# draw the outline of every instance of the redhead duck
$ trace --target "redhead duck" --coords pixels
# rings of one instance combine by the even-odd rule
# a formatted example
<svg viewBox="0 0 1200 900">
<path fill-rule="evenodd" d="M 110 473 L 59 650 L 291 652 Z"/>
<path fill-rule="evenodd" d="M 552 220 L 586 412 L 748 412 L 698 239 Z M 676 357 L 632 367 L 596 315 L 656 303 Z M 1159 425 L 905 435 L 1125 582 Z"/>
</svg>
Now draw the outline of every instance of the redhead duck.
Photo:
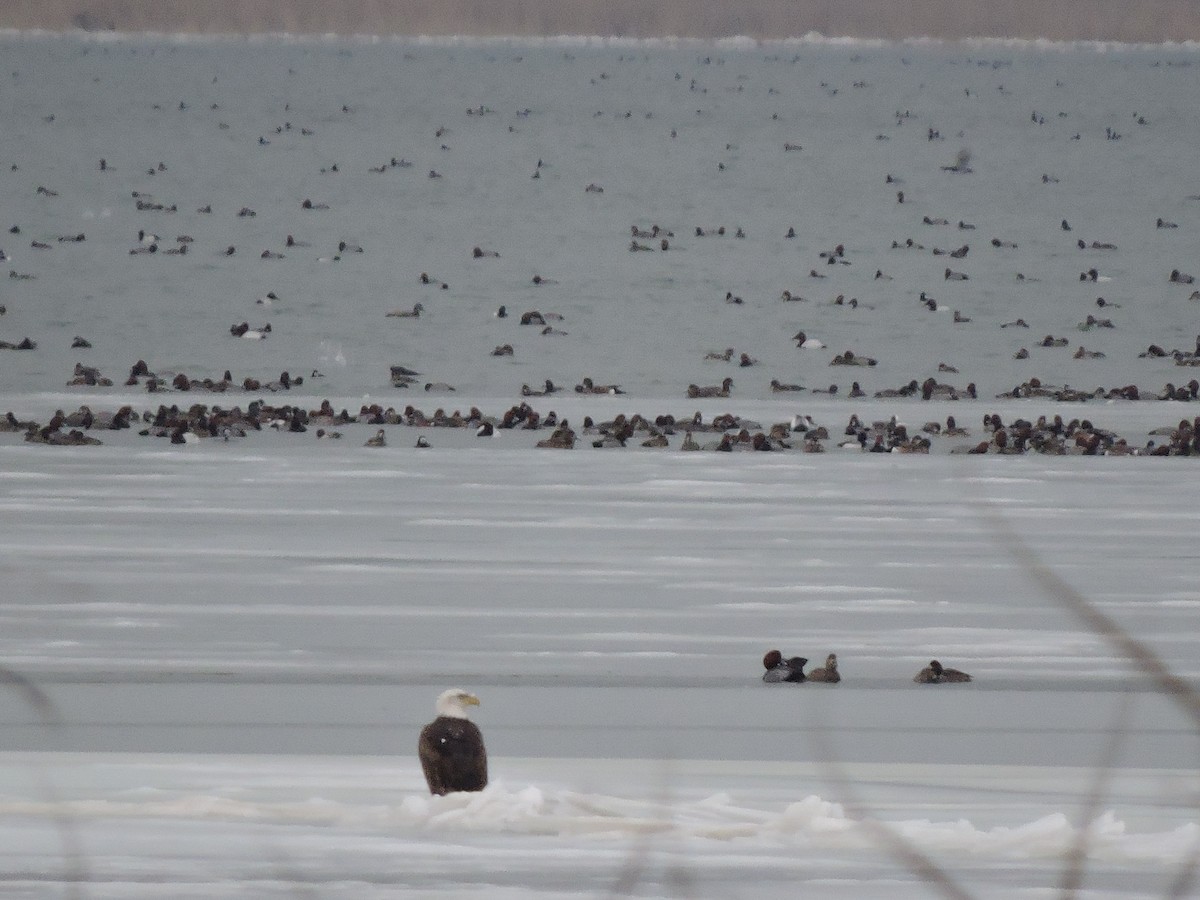
<svg viewBox="0 0 1200 900">
<path fill-rule="evenodd" d="M 763 658 L 764 670 L 763 681 L 767 683 L 781 683 L 785 682 L 800 683 L 806 680 L 805 676 L 802 670 L 807 660 L 801 657 L 794 657 L 785 661 L 779 650 L 770 650 Z"/>
</svg>

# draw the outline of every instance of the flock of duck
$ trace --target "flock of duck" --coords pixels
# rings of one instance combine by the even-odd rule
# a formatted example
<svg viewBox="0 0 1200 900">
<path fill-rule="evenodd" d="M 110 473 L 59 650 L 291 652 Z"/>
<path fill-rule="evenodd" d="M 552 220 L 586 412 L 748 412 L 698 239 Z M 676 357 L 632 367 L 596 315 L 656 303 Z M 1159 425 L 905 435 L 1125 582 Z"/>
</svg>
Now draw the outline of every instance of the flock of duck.
<svg viewBox="0 0 1200 900">
<path fill-rule="evenodd" d="M 53 445 L 99 445 L 95 432 L 133 430 L 145 437 L 168 438 L 177 445 L 208 439 L 236 440 L 267 429 L 294 434 L 310 433 L 318 439 L 341 439 L 344 427 L 362 425 L 418 429 L 415 446 L 426 449 L 435 445 L 426 429 L 471 429 L 477 438 L 491 438 L 503 431 L 528 432 L 551 431 L 549 437 L 534 437 L 538 448 L 573 449 L 578 445 L 598 449 L 631 447 L 728 452 L 740 450 L 820 453 L 830 449 L 871 453 L 929 453 L 936 440 L 958 439 L 947 452 L 971 454 L 1033 452 L 1056 455 L 1200 455 L 1200 415 L 1152 430 L 1145 443 L 1135 443 L 1082 417 L 1064 421 L 1060 414 L 1004 422 L 998 413 L 986 413 L 974 434 L 952 415 L 912 428 L 896 419 L 865 421 L 853 413 L 841 429 L 820 425 L 808 414 L 767 425 L 727 412 L 705 419 L 699 410 L 690 415 L 660 414 L 651 419 L 636 412 L 598 421 L 585 414 L 578 432 L 552 409 L 543 415 L 524 399 L 498 414 L 485 414 L 477 405 L 447 413 L 443 406 L 428 414 L 410 403 L 399 409 L 375 403 L 337 410 L 328 398 L 311 407 L 303 403 L 268 403 L 259 393 L 279 394 L 304 385 L 306 378 L 285 372 L 266 384 L 248 377 L 238 384 L 228 370 L 220 381 L 193 379 L 179 372 L 169 381 L 150 371 L 142 359 L 131 367 L 128 383 L 143 383 L 153 395 L 238 392 L 255 397 L 244 405 L 195 402 L 164 402 L 137 411 L 130 403 L 106 411 L 84 403 L 70 413 L 58 408 L 46 422 L 19 418 L 10 410 L 0 421 L 0 433 L 22 433 L 26 442 Z M 113 383 L 95 369 L 77 364 L 71 384 L 101 385 Z M 386 428 L 378 428 L 364 446 L 388 447 Z"/>
<path fill-rule="evenodd" d="M 754 386 L 781 401 L 807 394 L 823 398 L 892 400 L 906 404 L 889 418 L 864 421 L 852 413 L 844 426 L 820 426 L 808 416 L 785 414 L 765 424 L 728 412 L 713 415 L 629 412 L 598 422 L 571 403 L 572 421 L 545 406 L 562 389 L 547 377 L 541 386 L 520 385 L 520 402 L 499 410 L 441 405 L 426 413 L 412 403 L 364 403 L 356 409 L 334 409 L 331 401 L 272 402 L 303 385 L 311 393 L 322 374 L 244 375 L 153 371 L 140 359 L 124 379 L 113 379 L 94 365 L 77 362 L 64 382 L 71 390 L 136 389 L 155 395 L 156 404 L 140 409 L 128 401 L 104 412 L 94 400 L 70 412 L 59 408 L 38 421 L 8 413 L 0 428 L 42 444 L 95 444 L 97 431 L 128 429 L 183 444 L 210 438 L 232 440 L 269 427 L 297 434 L 313 430 L 318 438 L 341 437 L 341 428 L 358 424 L 375 426 L 367 446 L 388 446 L 386 427 L 472 429 L 482 439 L 504 430 L 549 431 L 534 441 L 538 447 L 569 449 L 577 446 L 816 452 L 834 448 L 862 452 L 928 453 L 936 448 L 962 453 L 1041 453 L 1095 455 L 1200 455 L 1200 415 L 1166 422 L 1147 435 L 1121 435 L 1088 417 L 1065 417 L 1053 411 L 1003 420 L 995 411 L 972 417 L 980 424 L 965 428 L 962 416 L 919 415 L 919 421 L 904 422 L 918 407 L 908 401 L 979 401 L 978 381 L 958 382 L 958 367 L 941 361 L 931 373 L 867 389 L 886 367 L 878 356 L 847 349 L 831 353 L 808 325 L 787 339 L 810 360 L 816 355 L 839 371 L 862 371 L 849 385 L 810 386 L 777 377 L 754 378 Z M 1032 376 L 993 395 L 998 400 L 1042 400 L 1052 404 L 1105 401 L 1193 403 L 1200 399 L 1200 380 L 1180 378 L 1154 390 L 1129 383 L 1085 389 Z M 943 267 L 943 256 L 960 268 L 980 254 L 971 244 L 975 223 L 925 213 L 911 220 L 930 234 L 953 227 L 956 237 L 929 247 L 914 237 L 891 241 L 890 253 L 916 252 L 937 257 L 934 283 L 971 281 L 970 269 Z M 692 242 L 752 241 L 752 226 L 699 224 L 672 226 L 634 222 L 619 236 L 633 253 L 679 253 L 675 230 Z M 732 400 L 751 375 L 767 367 L 753 352 L 728 347 L 695 354 L 699 365 L 736 364 L 739 372 L 711 383 L 691 382 L 680 393 L 685 400 Z M 147 167 L 101 159 L 96 167 L 110 188 L 123 170 L 133 175 L 126 198 L 140 216 L 181 213 L 180 205 L 160 200 L 143 188 L 147 179 L 163 181 L 172 170 L 163 160 Z M 296 236 L 289 233 L 285 242 L 250 254 L 264 260 L 315 254 L 314 243 L 330 248 L 318 261 L 335 262 L 367 253 L 362 245 L 339 234 Z M 19 222 L 8 229 L 9 240 L 27 242 L 37 258 L 57 246 L 88 247 L 88 234 L 74 231 L 56 234 L 40 222 Z M 173 241 L 143 227 L 129 240 L 129 256 L 194 256 L 199 242 L 181 229 Z M 839 243 L 817 253 L 807 276 L 815 287 L 858 264 L 864 250 Z M 389 369 L 393 389 L 450 397 L 458 386 L 398 363 Z M 1138 353 L 1143 359 L 1168 360 L 1178 367 L 1200 367 L 1200 335 L 1192 348 L 1153 342 Z M 383 318 L 408 321 L 403 328 L 423 327 L 438 294 L 427 294 L 423 300 L 382 311 Z M 567 335 L 562 314 L 534 307 L 511 317 L 548 335 Z M 574 385 L 575 398 L 626 395 L 621 384 L 587 376 Z M 912 313 L 952 312 L 955 326 L 968 326 L 972 318 L 929 295 L 933 287 L 921 291 Z M 275 342 L 273 323 L 244 320 L 229 326 L 230 337 Z M 899 176 L 880 173 L 890 201 L 915 207 L 920 202 Z M 313 229 L 332 204 L 306 197 L 291 208 Z M 1016 350 L 1015 359 L 1070 345 L 1068 338 L 1049 334 Z M 502 252 L 489 246 L 463 246 L 466 265 L 493 265 Z M 285 123 L 258 137 L 257 147 L 315 132 Z M 1090 257 L 1118 250 L 1113 242 L 1078 238 L 1072 233 L 1066 241 Z M 1090 313 L 1077 324 L 1083 334 L 1118 328 L 1112 318 Z M 971 176 L 971 153 L 962 150 L 953 165 L 940 167 L 951 179 Z M 839 292 L 826 304 L 869 313 L 873 304 Z M 795 310 L 814 309 L 801 290 L 783 289 L 779 301 Z M 996 236 L 982 243 L 983 253 L 1013 253 L 1019 244 Z M 38 338 L 0 340 L 0 349 L 37 352 Z M 560 279 L 537 274 L 527 288 L 553 294 Z M 369 171 L 377 174 L 411 168 L 414 163 L 394 157 Z M 510 339 L 496 345 L 492 357 L 513 357 L 525 351 Z M 419 284 L 452 295 L 449 283 L 422 271 Z M 1171 286 L 1192 285 L 1194 277 L 1177 268 L 1161 279 Z M 201 394 L 244 395 L 245 402 L 205 403 Z M 284 303 L 275 290 L 257 299 L 264 312 Z M 1092 266 L 1078 275 L 1087 285 L 1110 280 Z M 62 200 L 58 187 L 36 185 L 39 200 Z M 1023 317 L 1000 324 L 1010 335 L 1031 327 Z M 482 104 L 466 112 L 476 124 L 495 112 Z M 737 290 L 724 291 L 725 305 L 749 308 Z M 1106 354 L 1078 345 L 1073 359 L 1097 359 Z M 223 242 L 209 256 L 234 257 L 240 248 Z M 434 135 L 448 159 L 450 130 L 442 127 Z M 40 273 L 12 268 L 10 279 L 31 282 Z M 93 346 L 88 336 L 77 335 L 70 346 L 82 353 Z M 877 285 L 899 277 L 871 264 Z M 235 217 L 249 221 L 260 214 L 253 206 L 242 205 Z M 1159 216 L 1155 229 L 1167 235 L 1180 226 Z M 1099 297 L 1095 308 L 1106 314 L 1122 304 Z M 215 204 L 206 201 L 193 215 L 211 220 Z M 538 158 L 532 177 L 538 179 L 553 166 Z M 896 111 L 897 129 L 915 117 L 910 111 Z M 804 155 L 804 145 L 788 141 L 784 152 Z M 336 164 L 320 168 L 323 175 L 336 176 L 344 171 Z M 590 181 L 584 192 L 603 195 L 603 186 Z M 437 440 L 423 433 L 415 444 L 432 447 Z M 493 313 L 498 320 L 510 318 L 503 304 Z M 928 140 L 941 141 L 940 130 L 929 128 Z M 1054 231 L 1075 231 L 1065 218 Z M 778 237 L 796 240 L 795 227 Z M 1040 127 L 1046 120 L 1035 113 L 1031 122 Z M 693 78 L 691 92 L 706 93 Z M 1057 177 L 1045 174 L 1045 185 L 1058 183 Z M 1037 279 L 1017 272 L 1020 283 Z"/>
<path fill-rule="evenodd" d="M 837 655 L 832 653 L 827 656 L 824 666 L 813 669 L 806 673 L 804 669 L 808 662 L 806 658 L 798 656 L 785 658 L 779 649 L 771 649 L 763 657 L 764 673 L 761 680 L 766 683 L 803 683 L 810 682 L 835 684 L 841 681 Z M 919 684 L 937 684 L 964 683 L 972 681 L 972 676 L 960 670 L 945 667 L 936 659 L 916 673 L 912 680 Z"/>
</svg>

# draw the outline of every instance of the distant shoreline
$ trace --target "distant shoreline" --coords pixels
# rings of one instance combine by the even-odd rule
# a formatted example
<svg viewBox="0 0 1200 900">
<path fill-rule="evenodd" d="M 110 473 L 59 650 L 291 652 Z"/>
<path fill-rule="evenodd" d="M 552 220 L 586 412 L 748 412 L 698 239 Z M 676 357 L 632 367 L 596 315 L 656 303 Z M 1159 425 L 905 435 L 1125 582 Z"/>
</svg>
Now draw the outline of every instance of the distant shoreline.
<svg viewBox="0 0 1200 900">
<path fill-rule="evenodd" d="M 542 0 L 339 0 L 337 4 L 314 0 L 12 0 L 0 5 L 0 29 L 65 31 L 74 29 L 197 34 L 256 34 L 278 32 L 300 34 L 554 37 L 567 34 L 638 38 L 717 38 L 741 36 L 767 40 L 803 37 L 813 32 L 829 37 L 896 40 L 925 37 L 937 39 L 1000 38 L 1143 43 L 1200 41 L 1200 3 L 1186 0 L 1036 0 L 804 0 Z"/>
</svg>

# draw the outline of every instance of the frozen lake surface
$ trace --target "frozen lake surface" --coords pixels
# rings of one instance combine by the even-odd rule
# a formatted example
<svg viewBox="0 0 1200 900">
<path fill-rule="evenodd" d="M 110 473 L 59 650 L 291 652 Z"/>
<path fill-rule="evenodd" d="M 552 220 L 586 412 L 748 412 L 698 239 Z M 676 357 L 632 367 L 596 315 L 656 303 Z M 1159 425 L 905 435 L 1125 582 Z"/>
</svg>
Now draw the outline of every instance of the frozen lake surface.
<svg viewBox="0 0 1200 900">
<path fill-rule="evenodd" d="M 0 280 L 0 339 L 38 347 L 0 352 L 0 406 L 44 428 L 56 412 L 133 410 L 133 428 L 88 431 L 102 446 L 49 446 L 0 432 L 0 660 L 11 677 L 0 702 L 0 893 L 22 897 L 752 896 L 797 888 L 833 896 L 926 897 L 939 889 L 887 852 L 898 834 L 972 896 L 1044 896 L 1057 886 L 1087 821 L 1087 896 L 1164 896 L 1197 854 L 1200 726 L 1109 636 L 1078 615 L 1081 597 L 1193 685 L 1200 676 L 1196 457 L 1000 454 L 982 417 L 1087 419 L 1139 449 L 1197 413 L 1195 401 L 1148 399 L 1190 380 L 1199 302 L 1167 273 L 1193 265 L 1198 223 L 1194 49 L 1007 45 L 470 43 L 47 37 L 4 35 L 0 195 L 9 278 Z M 478 692 L 493 781 L 480 795 L 427 796 L 414 747 L 439 691 L 453 684 Z M 681 453 L 682 425 L 661 449 L 592 447 L 616 415 L 693 417 L 764 430 L 803 414 L 830 432 L 819 454 L 795 431 L 785 452 Z M 357 413 L 372 404 L 499 417 L 521 400 L 577 430 L 574 452 L 533 448 L 553 430 L 423 427 Z M 277 407 L 245 434 L 142 436 L 161 405 L 250 406 Z M 953 414 L 969 435 L 932 434 L 929 454 L 840 451 L 849 416 L 920 427 Z M 837 652 L 843 683 L 763 686 L 759 659 L 772 646 L 818 663 Z M 1141 400 L 996 397 L 1034 378 L 1056 388 L 1138 387 Z M 935 657 L 974 674 L 970 685 L 917 687 L 911 676 Z M 957 402 L 875 394 L 932 377 L 960 388 Z M 326 400 L 354 419 L 291 433 L 288 421 Z M 671 231 L 670 249 L 630 252 L 631 226 Z M 139 358 L 166 383 L 160 393 L 123 381 Z M 687 386 L 735 379 L 730 397 L 689 399 Z M 169 390 L 176 375 L 222 382 L 227 390 Z M 878 358 L 873 367 L 829 367 L 843 349 Z M 591 396 L 570 390 L 587 376 L 627 393 Z M 78 362 L 115 383 L 68 386 Z M 259 342 L 229 336 L 241 321 L 272 330 Z M 394 364 L 420 372 L 410 388 L 392 386 Z M 265 387 L 284 370 L 306 379 L 290 389 Z M 555 332 L 518 323 L 536 308 Z M 551 378 L 565 393 L 522 398 Z M 966 148 L 972 172 L 945 172 Z M 796 348 L 800 329 L 828 348 Z M 842 243 L 847 266 L 819 255 Z M 421 302 L 418 318 L 385 316 Z M 388 446 L 362 446 L 382 426 Z M 808 390 L 775 393 L 771 378 Z M 984 440 L 992 453 L 955 454 Z"/>
</svg>

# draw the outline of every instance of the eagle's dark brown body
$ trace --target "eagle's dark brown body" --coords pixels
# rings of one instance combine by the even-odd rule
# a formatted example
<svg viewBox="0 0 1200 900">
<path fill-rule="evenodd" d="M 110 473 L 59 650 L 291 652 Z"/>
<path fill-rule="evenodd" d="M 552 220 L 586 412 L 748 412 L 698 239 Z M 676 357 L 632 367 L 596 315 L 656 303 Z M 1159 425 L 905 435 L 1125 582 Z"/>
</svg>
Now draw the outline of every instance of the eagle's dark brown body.
<svg viewBox="0 0 1200 900">
<path fill-rule="evenodd" d="M 440 715 L 421 730 L 418 743 L 419 758 L 431 794 L 442 795 L 453 792 L 483 790 L 488 782 L 486 749 L 480 729 L 463 715 Z M 479 702 L 473 696 L 469 702 Z M 439 713 L 444 710 L 439 701 Z"/>
</svg>

